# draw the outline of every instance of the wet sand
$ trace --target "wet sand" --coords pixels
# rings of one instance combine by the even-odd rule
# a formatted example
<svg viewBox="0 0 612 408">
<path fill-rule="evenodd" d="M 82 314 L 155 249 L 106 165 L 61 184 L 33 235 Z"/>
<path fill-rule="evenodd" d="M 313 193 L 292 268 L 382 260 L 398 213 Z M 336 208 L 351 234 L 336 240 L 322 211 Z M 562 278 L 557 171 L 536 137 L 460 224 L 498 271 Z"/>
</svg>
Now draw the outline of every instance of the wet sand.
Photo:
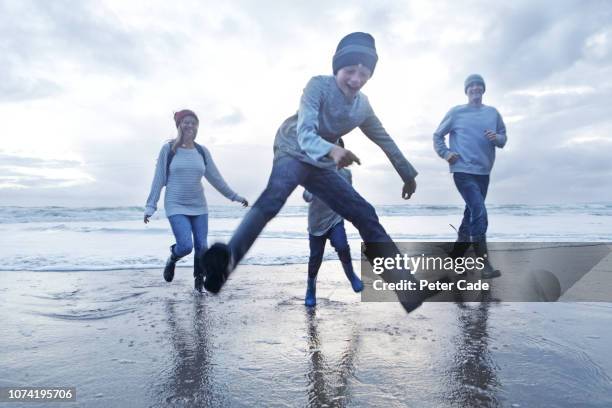
<svg viewBox="0 0 612 408">
<path fill-rule="evenodd" d="M 612 357 L 608 343 L 612 330 L 612 303 L 427 303 L 408 316 L 397 303 L 364 303 L 350 289 L 336 260 L 323 264 L 319 278 L 317 307 L 311 311 L 303 306 L 306 275 L 306 265 L 272 266 L 240 266 L 219 296 L 194 293 L 190 269 L 179 269 L 174 283 L 164 283 L 160 271 L 54 272 L 0 272 L 0 318 L 3 326 L 0 338 L 0 386 L 76 386 L 77 403 L 53 403 L 53 406 L 107 407 L 112 406 L 357 406 L 422 407 L 507 406 L 511 407 L 612 406 Z M 600 266 L 585 276 L 563 296 L 579 296 L 581 284 L 593 286 L 609 268 Z M 38 405 L 0 403 L 0 406 L 42 406 Z"/>
</svg>

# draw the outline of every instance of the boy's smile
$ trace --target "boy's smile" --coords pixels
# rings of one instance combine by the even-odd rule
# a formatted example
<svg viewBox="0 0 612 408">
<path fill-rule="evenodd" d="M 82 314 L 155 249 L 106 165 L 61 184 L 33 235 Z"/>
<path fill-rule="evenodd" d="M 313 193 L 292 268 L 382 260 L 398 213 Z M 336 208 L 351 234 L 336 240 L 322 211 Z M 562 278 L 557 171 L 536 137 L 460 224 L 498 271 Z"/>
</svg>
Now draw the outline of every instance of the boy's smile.
<svg viewBox="0 0 612 408">
<path fill-rule="evenodd" d="M 340 89 L 347 98 L 352 98 L 356 97 L 361 88 L 367 83 L 371 76 L 371 70 L 368 68 L 360 64 L 358 65 L 353 65 L 344 67 L 339 70 L 336 75 L 336 83 Z"/>
</svg>

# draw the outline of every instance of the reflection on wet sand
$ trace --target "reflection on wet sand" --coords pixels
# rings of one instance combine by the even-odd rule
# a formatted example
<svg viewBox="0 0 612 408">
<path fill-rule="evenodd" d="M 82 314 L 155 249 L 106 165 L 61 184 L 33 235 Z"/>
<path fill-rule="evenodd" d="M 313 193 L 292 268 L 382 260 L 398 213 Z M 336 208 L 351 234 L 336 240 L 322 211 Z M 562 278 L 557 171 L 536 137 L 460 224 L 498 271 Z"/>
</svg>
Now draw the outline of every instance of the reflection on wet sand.
<svg viewBox="0 0 612 408">
<path fill-rule="evenodd" d="M 310 370 L 307 375 L 307 394 L 309 407 L 345 407 L 350 401 L 350 392 L 348 381 L 354 370 L 354 363 L 359 344 L 359 336 L 358 331 L 354 326 L 351 334 L 337 364 L 330 363 L 322 351 L 322 346 L 317 326 L 318 322 L 315 309 L 309 309 L 306 314 L 308 337 L 308 351 L 310 358 Z"/>
<path fill-rule="evenodd" d="M 210 325 L 203 299 L 196 297 L 193 303 L 193 314 L 191 318 L 191 327 L 183 327 L 180 317 L 176 315 L 174 300 L 166 300 L 166 311 L 173 354 L 172 358 L 173 366 L 171 370 L 162 374 L 168 375 L 168 380 L 161 390 L 159 406 L 183 406 L 216 407 L 227 405 L 226 401 L 219 395 L 215 393 L 211 361 L 212 351 L 212 344 L 210 340 Z"/>
<path fill-rule="evenodd" d="M 496 407 L 501 406 L 495 392 L 502 387 L 497 377 L 497 368 L 488 348 L 489 338 L 487 327 L 490 303 L 486 298 L 480 303 L 471 303 L 471 305 L 457 302 L 458 324 L 460 332 L 453 341 L 456 347 L 449 373 L 449 381 L 451 385 L 448 396 L 452 404 L 462 407 Z"/>
</svg>

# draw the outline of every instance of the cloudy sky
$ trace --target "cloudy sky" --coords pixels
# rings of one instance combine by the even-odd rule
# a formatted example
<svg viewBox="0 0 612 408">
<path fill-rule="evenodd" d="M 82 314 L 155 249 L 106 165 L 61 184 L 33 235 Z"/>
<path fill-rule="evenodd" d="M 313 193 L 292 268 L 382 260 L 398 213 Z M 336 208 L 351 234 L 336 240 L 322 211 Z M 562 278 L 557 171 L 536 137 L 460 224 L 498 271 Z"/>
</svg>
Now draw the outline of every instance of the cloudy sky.
<svg viewBox="0 0 612 408">
<path fill-rule="evenodd" d="M 460 204 L 445 163 L 434 154 L 430 137 L 449 107 L 464 103 L 463 80 L 469 73 L 480 72 L 488 83 L 484 102 L 497 107 L 507 123 L 509 142 L 498 154 L 488 201 L 494 203 L 560 203 L 612 201 L 612 2 L 606 1 L 349 1 L 127 1 L 0 0 L 0 205 L 144 205 L 160 146 L 175 134 L 172 112 L 187 107 L 197 111 L 201 119 L 198 141 L 209 147 L 226 180 L 238 192 L 253 201 L 264 187 L 270 170 L 274 135 L 281 122 L 296 111 L 302 90 L 310 76 L 331 73 L 331 58 L 340 37 L 352 31 L 367 31 L 375 36 L 380 59 L 374 76 L 364 89 L 380 119 L 419 173 L 417 193 L 411 201 L 420 204 Z M 400 204 L 401 181 L 381 152 L 357 130 L 345 138 L 347 146 L 363 160 L 353 171 L 356 188 L 375 204 Z M 208 201 L 218 205 L 227 202 L 207 186 Z M 299 203 L 297 193 L 290 202 Z"/>
</svg>

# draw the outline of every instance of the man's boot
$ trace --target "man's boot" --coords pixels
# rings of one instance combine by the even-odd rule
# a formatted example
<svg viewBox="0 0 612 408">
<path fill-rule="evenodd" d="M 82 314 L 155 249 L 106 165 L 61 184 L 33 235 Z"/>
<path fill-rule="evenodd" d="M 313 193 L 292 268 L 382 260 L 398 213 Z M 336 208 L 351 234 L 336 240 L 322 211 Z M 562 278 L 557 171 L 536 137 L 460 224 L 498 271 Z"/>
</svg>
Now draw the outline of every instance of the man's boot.
<svg viewBox="0 0 612 408">
<path fill-rule="evenodd" d="M 474 251 L 477 258 L 482 258 L 483 260 L 484 266 L 481 273 L 481 277 L 484 279 L 490 279 L 495 278 L 501 276 L 501 272 L 493 267 L 490 263 L 488 259 L 488 253 L 486 239 L 478 242 L 474 242 Z"/>
<path fill-rule="evenodd" d="M 471 244 L 470 242 L 466 242 L 456 241 L 453 246 L 452 250 L 450 251 L 448 255 L 452 258 L 454 259 L 458 258 L 463 257 L 469 248 Z"/>
</svg>

